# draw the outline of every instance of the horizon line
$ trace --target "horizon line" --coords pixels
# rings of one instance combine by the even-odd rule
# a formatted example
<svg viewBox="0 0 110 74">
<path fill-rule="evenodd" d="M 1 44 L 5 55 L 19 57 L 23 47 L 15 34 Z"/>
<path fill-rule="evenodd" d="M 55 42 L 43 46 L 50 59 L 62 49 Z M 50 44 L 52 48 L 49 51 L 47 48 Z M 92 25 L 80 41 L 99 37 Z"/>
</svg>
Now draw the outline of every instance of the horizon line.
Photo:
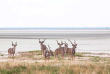
<svg viewBox="0 0 110 74">
<path fill-rule="evenodd" d="M 0 28 L 0 30 L 16 30 L 14 29 L 19 30 L 99 30 L 103 29 L 107 30 L 105 29 L 110 29 L 110 27 L 5 27 L 3 28 L 4 27 Z"/>
</svg>

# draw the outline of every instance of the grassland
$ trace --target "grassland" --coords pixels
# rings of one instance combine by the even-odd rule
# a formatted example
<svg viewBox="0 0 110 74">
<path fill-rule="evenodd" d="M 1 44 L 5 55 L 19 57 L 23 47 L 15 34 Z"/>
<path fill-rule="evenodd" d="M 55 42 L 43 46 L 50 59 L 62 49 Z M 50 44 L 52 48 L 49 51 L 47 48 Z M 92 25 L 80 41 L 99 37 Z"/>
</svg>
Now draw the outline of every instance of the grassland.
<svg viewBox="0 0 110 74">
<path fill-rule="evenodd" d="M 55 60 L 55 57 L 51 57 L 49 61 L 44 59 L 44 58 L 45 57 L 41 56 L 40 51 L 31 51 L 27 52 L 23 52 L 19 53 L 21 55 L 16 55 L 14 59 L 13 58 L 9 58 L 5 57 L 0 58 L 1 60 L 8 59 L 5 61 L 1 61 L 0 64 L 0 74 L 110 74 L 110 59 L 109 57 L 105 57 L 89 56 L 85 56 L 84 54 L 86 53 L 76 53 L 76 56 L 74 60 L 72 61 L 70 57 L 66 55 L 64 59 L 60 57 L 59 56 L 57 60 Z"/>
</svg>

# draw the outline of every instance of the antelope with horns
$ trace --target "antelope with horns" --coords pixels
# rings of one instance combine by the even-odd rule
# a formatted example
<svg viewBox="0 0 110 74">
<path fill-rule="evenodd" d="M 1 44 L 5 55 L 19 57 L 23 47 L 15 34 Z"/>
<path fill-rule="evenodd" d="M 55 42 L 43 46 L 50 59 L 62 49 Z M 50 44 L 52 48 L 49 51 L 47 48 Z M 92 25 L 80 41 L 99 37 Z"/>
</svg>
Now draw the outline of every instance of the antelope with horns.
<svg viewBox="0 0 110 74">
<path fill-rule="evenodd" d="M 12 44 L 13 48 L 9 48 L 8 51 L 8 57 L 12 55 L 13 58 L 14 56 L 17 44 L 17 41 L 14 45 L 12 41 Z"/>
<path fill-rule="evenodd" d="M 73 61 L 73 57 L 75 60 L 75 50 L 77 45 L 75 40 L 74 39 L 74 44 L 68 39 L 72 45 L 72 48 L 68 48 L 68 46 L 64 47 L 67 48 L 67 52 L 66 50 L 67 55 L 71 55 Z"/>
<path fill-rule="evenodd" d="M 44 41 L 40 41 L 40 40 L 39 38 L 39 42 L 41 46 L 41 55 L 44 55 L 44 52 L 46 49 L 47 48 L 46 45 L 42 44 L 45 42 L 45 38 Z"/>
<path fill-rule="evenodd" d="M 45 51 L 44 49 L 44 55 L 45 59 L 48 59 L 49 61 L 50 57 L 50 53 L 48 49 L 48 47 Z"/>
<path fill-rule="evenodd" d="M 50 50 L 50 46 L 48 45 L 49 50 L 50 54 L 50 56 L 54 56 L 54 54 L 52 50 Z"/>
<path fill-rule="evenodd" d="M 61 54 L 63 58 L 64 54 L 64 47 L 60 47 L 65 43 L 62 42 L 62 40 L 60 44 L 57 40 L 57 44 L 59 45 L 59 49 L 58 47 L 55 51 L 55 58 L 57 55 L 57 58 L 59 54 Z"/>
</svg>

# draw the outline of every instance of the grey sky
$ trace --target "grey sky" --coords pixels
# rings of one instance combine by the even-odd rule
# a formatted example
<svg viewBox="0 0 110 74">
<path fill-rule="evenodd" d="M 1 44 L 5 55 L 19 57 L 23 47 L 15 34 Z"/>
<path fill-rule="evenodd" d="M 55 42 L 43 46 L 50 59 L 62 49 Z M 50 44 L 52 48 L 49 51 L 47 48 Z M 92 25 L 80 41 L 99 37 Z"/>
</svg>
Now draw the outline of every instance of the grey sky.
<svg viewBox="0 0 110 74">
<path fill-rule="evenodd" d="M 110 0 L 1 0 L 0 3 L 0 27 L 110 27 Z"/>
</svg>

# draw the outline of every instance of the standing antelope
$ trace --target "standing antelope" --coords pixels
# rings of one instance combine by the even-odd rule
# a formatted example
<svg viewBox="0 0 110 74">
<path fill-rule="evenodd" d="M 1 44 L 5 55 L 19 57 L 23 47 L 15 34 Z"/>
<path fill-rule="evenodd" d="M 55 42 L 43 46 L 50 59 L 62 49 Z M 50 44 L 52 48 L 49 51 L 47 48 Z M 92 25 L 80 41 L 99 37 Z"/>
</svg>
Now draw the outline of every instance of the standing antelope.
<svg viewBox="0 0 110 74">
<path fill-rule="evenodd" d="M 68 49 L 68 45 L 65 41 L 64 45 L 65 43 L 64 47 L 65 45 L 64 50 L 66 54 Z"/>
<path fill-rule="evenodd" d="M 44 52 L 46 49 L 47 48 L 46 45 L 42 44 L 45 42 L 45 38 L 44 41 L 40 41 L 40 40 L 39 38 L 39 42 L 41 46 L 41 56 L 43 54 L 44 56 Z"/>
<path fill-rule="evenodd" d="M 58 40 L 57 43 L 59 46 L 60 47 L 55 50 L 55 58 L 57 55 L 57 58 L 59 54 L 61 54 L 63 58 L 64 54 L 64 47 L 61 47 L 63 44 L 62 40 L 61 43 L 58 43 Z"/>
<path fill-rule="evenodd" d="M 12 44 L 13 48 L 9 48 L 8 51 L 8 56 L 11 56 L 11 54 L 13 58 L 14 57 L 15 51 L 17 45 L 17 41 L 14 45 L 12 41 Z"/>
<path fill-rule="evenodd" d="M 54 56 L 54 54 L 52 50 L 50 50 L 50 46 L 48 45 L 49 50 L 50 54 L 50 56 Z"/>
<path fill-rule="evenodd" d="M 71 55 L 73 61 L 73 56 L 75 60 L 75 50 L 77 45 L 75 40 L 74 39 L 74 44 L 68 39 L 72 45 L 72 48 L 68 48 L 68 46 L 66 46 L 67 50 L 67 52 L 66 50 L 67 55 Z"/>
</svg>

